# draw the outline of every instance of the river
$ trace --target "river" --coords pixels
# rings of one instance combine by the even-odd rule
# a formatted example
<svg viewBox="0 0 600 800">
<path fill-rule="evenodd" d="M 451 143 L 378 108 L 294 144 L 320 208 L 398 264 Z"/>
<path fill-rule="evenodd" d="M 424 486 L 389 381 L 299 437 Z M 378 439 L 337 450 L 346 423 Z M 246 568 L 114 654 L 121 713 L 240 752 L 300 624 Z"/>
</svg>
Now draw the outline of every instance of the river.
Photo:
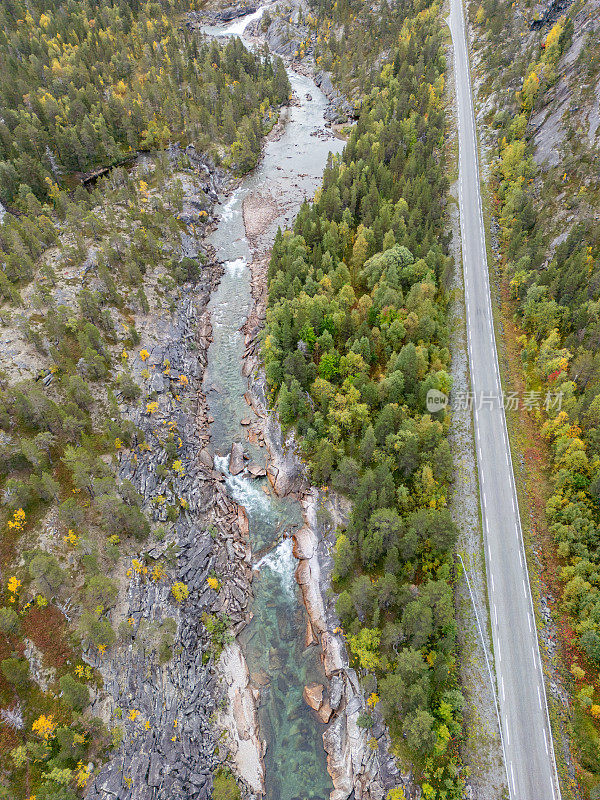
<svg viewBox="0 0 600 800">
<path fill-rule="evenodd" d="M 288 69 L 288 75 L 299 104 L 284 110 L 286 122 L 281 135 L 266 142 L 263 157 L 256 168 L 222 204 L 219 223 L 210 240 L 225 268 L 222 279 L 209 304 L 213 330 L 204 385 L 212 418 L 211 439 L 216 468 L 224 474 L 230 496 L 247 510 L 253 552 L 268 551 L 266 556 L 256 559 L 251 622 L 238 637 L 255 684 L 263 685 L 258 713 L 261 738 L 266 741 L 265 768 L 266 799 L 271 800 L 326 800 L 334 786 L 327 772 L 322 736 L 324 728 L 302 698 L 303 687 L 312 681 L 324 682 L 318 646 L 305 647 L 306 614 L 294 576 L 296 564 L 288 534 L 302 523 L 301 509 L 297 500 L 276 498 L 265 479 L 252 479 L 245 473 L 233 477 L 228 470 L 228 455 L 233 441 L 242 442 L 251 463 L 266 466 L 266 449 L 247 441 L 248 421 L 256 419 L 243 398 L 249 383 L 242 373 L 244 337 L 240 330 L 252 307 L 250 263 L 268 251 L 278 227 L 290 226 L 304 198 L 311 198 L 320 184 L 329 151 L 340 152 L 344 143 L 326 134 L 324 114 L 328 101 L 312 80 Z M 267 207 L 268 217 L 257 236 L 249 238 L 244 224 L 243 200 L 258 199 Z M 205 33 L 218 36 L 241 35 L 248 22 L 261 16 L 262 10 L 224 27 L 213 26 L 202 28 Z"/>
</svg>

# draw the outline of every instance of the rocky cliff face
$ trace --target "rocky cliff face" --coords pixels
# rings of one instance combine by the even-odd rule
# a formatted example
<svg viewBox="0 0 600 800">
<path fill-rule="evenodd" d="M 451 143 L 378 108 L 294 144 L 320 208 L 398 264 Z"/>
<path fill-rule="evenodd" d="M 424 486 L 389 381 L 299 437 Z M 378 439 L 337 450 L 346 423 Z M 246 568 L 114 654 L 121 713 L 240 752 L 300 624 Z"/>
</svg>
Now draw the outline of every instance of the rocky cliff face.
<svg viewBox="0 0 600 800">
<path fill-rule="evenodd" d="M 594 72 L 590 57 L 590 44 L 596 43 L 600 29 L 600 3 L 590 0 L 573 16 L 573 34 L 569 46 L 562 55 L 556 70 L 558 78 L 554 85 L 545 93 L 543 105 L 533 114 L 530 124 L 535 143 L 535 161 L 544 168 L 553 167 L 563 163 L 568 167 L 573 156 L 573 136 L 579 137 L 576 146 L 583 146 L 589 153 L 589 157 L 598 152 L 597 132 L 600 125 L 600 73 Z M 532 24 L 533 30 L 548 30 L 571 3 L 552 2 L 544 6 L 540 19 Z"/>
<path fill-rule="evenodd" d="M 554 24 L 568 16 L 572 22 L 572 31 L 568 38 L 568 43 L 554 70 L 555 75 L 550 86 L 544 88 L 543 97 L 538 98 L 528 126 L 528 134 L 533 138 L 535 162 L 545 170 L 564 164 L 570 170 L 574 165 L 575 151 L 582 147 L 586 159 L 594 158 L 598 148 L 597 133 L 600 127 L 600 72 L 595 54 L 600 22 L 600 1 L 588 0 L 575 7 L 570 0 L 545 0 L 530 8 L 515 6 L 507 12 L 501 43 L 487 34 L 484 26 L 472 22 L 469 30 L 475 68 L 475 80 L 479 101 L 478 123 L 486 145 L 493 149 L 497 137 L 495 131 L 489 128 L 492 108 L 502 113 L 508 98 L 509 104 L 519 89 L 528 64 L 540 58 L 540 40 L 545 48 L 545 39 Z M 491 77 L 488 72 L 490 49 L 496 50 L 500 66 Z M 470 15 L 476 17 L 477 2 L 472 2 Z"/>
<path fill-rule="evenodd" d="M 331 123 L 341 124 L 356 117 L 356 112 L 353 104 L 334 86 L 330 74 L 317 68 L 309 52 L 306 58 L 300 62 L 296 57 L 296 53 L 300 47 L 310 34 L 308 26 L 298 21 L 298 12 L 301 8 L 305 18 L 309 11 L 308 5 L 301 0 L 293 4 L 292 23 L 289 17 L 277 16 L 271 19 L 265 30 L 263 20 L 257 20 L 250 24 L 247 30 L 247 34 L 260 38 L 266 42 L 272 52 L 278 54 L 295 69 L 302 73 L 309 72 L 317 85 L 328 98 L 330 105 L 326 112 L 326 119 Z"/>
<path fill-rule="evenodd" d="M 200 616 L 215 603 L 205 579 L 215 558 L 216 544 L 206 529 L 206 513 L 214 505 L 215 491 L 202 466 L 194 466 L 202 444 L 194 418 L 178 413 L 165 389 L 169 379 L 157 372 L 154 386 L 164 418 L 175 416 L 184 442 L 182 460 L 187 468 L 185 476 L 174 487 L 158 477 L 157 468 L 163 459 L 163 453 L 153 438 L 154 420 L 137 411 L 133 418 L 154 445 L 142 464 L 124 455 L 121 464 L 121 477 L 131 480 L 141 493 L 149 507 L 157 493 L 173 500 L 174 488 L 188 503 L 188 508 L 178 520 L 168 538 L 148 550 L 149 559 L 156 559 L 170 551 L 174 555 L 173 578 L 185 582 L 190 590 L 190 599 L 179 608 L 174 604 L 168 584 L 159 586 L 147 581 L 143 573 L 134 573 L 123 600 L 132 635 L 130 642 L 124 641 L 113 658 L 105 664 L 98 659 L 95 665 L 103 675 L 108 696 L 104 710 L 114 718 L 119 708 L 125 720 L 125 738 L 118 754 L 103 769 L 88 794 L 90 798 L 147 798 L 163 796 L 166 790 L 172 797 L 210 797 L 210 770 L 214 763 L 214 745 L 210 715 L 214 707 L 215 682 L 203 655 L 209 653 L 209 641 Z M 200 303 L 188 297 L 182 304 L 165 346 L 154 349 L 149 358 L 160 365 L 168 358 L 176 374 L 186 374 L 195 382 L 201 374 L 203 353 L 199 351 L 197 360 L 188 345 L 194 340 Z M 167 665 L 160 667 L 138 643 L 139 631 L 173 615 L 177 623 L 175 655 Z M 137 724 L 136 711 L 144 725 Z"/>
</svg>

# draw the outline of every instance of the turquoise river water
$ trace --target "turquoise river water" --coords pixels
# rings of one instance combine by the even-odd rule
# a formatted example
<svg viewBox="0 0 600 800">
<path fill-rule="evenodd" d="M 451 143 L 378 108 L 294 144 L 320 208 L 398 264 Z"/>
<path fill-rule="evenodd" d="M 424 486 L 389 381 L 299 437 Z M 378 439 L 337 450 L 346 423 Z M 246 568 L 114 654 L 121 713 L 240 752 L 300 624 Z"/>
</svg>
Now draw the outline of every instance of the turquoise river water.
<svg viewBox="0 0 600 800">
<path fill-rule="evenodd" d="M 296 566 L 291 540 L 284 535 L 302 524 L 301 509 L 296 500 L 276 498 L 267 488 L 266 481 L 228 474 L 228 455 L 233 441 L 242 441 L 253 462 L 265 466 L 265 449 L 246 442 L 240 420 L 254 416 L 242 397 L 249 387 L 241 372 L 244 343 L 240 330 L 251 308 L 249 264 L 254 254 L 246 237 L 242 211 L 244 198 L 252 193 L 270 197 L 277 205 L 278 212 L 258 245 L 263 252 L 273 240 L 277 227 L 289 226 L 305 197 L 312 197 L 320 182 L 329 151 L 340 152 L 341 141 L 324 135 L 324 113 L 328 101 L 312 80 L 288 70 L 289 80 L 300 104 L 292 107 L 282 136 L 267 143 L 261 163 L 223 203 L 218 226 L 210 238 L 218 258 L 225 263 L 225 273 L 210 303 L 214 339 L 209 349 L 205 385 L 212 418 L 211 441 L 215 456 L 215 465 L 225 476 L 229 493 L 248 513 L 253 553 L 269 552 L 255 563 L 253 619 L 239 637 L 251 674 L 263 685 L 259 710 L 260 735 L 267 743 L 265 778 L 267 800 L 327 800 L 333 787 L 327 771 L 322 739 L 323 726 L 302 700 L 302 689 L 309 682 L 323 679 L 317 646 L 305 647 L 306 614 L 294 576 Z M 261 16 L 262 10 L 228 26 L 204 28 L 204 33 L 220 36 L 241 35 L 249 21 Z"/>
</svg>

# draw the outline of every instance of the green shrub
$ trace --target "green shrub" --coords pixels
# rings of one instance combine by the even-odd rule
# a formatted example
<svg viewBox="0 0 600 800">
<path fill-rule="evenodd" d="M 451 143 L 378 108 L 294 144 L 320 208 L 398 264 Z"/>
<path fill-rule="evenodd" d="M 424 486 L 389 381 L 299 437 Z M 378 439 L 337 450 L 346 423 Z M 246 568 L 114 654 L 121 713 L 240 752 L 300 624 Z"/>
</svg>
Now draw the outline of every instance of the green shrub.
<svg viewBox="0 0 600 800">
<path fill-rule="evenodd" d="M 85 753 L 85 745 L 78 740 L 76 741 L 77 730 L 71 727 L 58 727 L 54 734 L 54 742 L 58 748 L 58 752 L 53 755 L 51 763 L 53 766 L 74 768 L 80 760 L 84 759 Z"/>
<path fill-rule="evenodd" d="M 11 683 L 18 688 L 24 688 L 29 682 L 29 664 L 26 659 L 13 657 L 3 660 L 0 664 L 0 668 L 5 678 Z"/>
<path fill-rule="evenodd" d="M 93 575 L 87 579 L 84 585 L 83 596 L 83 603 L 87 610 L 92 611 L 100 607 L 104 611 L 112 607 L 115 603 L 118 593 L 118 588 L 116 582 L 104 575 L 103 574 Z"/>
<path fill-rule="evenodd" d="M 220 767 L 213 776 L 213 800 L 240 800 L 241 796 L 240 790 L 231 771 L 225 767 Z"/>
<path fill-rule="evenodd" d="M 197 282 L 200 276 L 201 270 L 200 266 L 196 260 L 186 257 L 185 257 L 178 263 L 173 263 L 172 274 L 177 283 L 182 284 L 188 282 Z"/>
<path fill-rule="evenodd" d="M 104 618 L 100 618 L 95 614 L 86 611 L 82 614 L 79 625 L 79 630 L 82 637 L 87 641 L 98 648 L 110 648 L 114 643 L 116 639 L 116 635 L 108 619 Z"/>
<path fill-rule="evenodd" d="M 69 707 L 76 711 L 81 711 L 89 704 L 89 690 L 87 686 L 73 678 L 70 674 L 60 677 L 59 682 L 63 698 Z"/>
<path fill-rule="evenodd" d="M 0 631 L 6 635 L 18 633 L 20 626 L 18 615 L 14 609 L 6 606 L 0 606 Z"/>
<path fill-rule="evenodd" d="M 64 584 L 65 580 L 65 575 L 56 557 L 44 552 L 40 552 L 34 556 L 29 565 L 29 574 L 39 589 L 43 594 L 51 596 L 55 595 Z"/>
<path fill-rule="evenodd" d="M 584 769 L 596 775 L 600 775 L 600 735 L 596 729 L 590 717 L 583 711 L 579 708 L 575 708 L 573 727 L 574 736 L 580 761 Z"/>
</svg>

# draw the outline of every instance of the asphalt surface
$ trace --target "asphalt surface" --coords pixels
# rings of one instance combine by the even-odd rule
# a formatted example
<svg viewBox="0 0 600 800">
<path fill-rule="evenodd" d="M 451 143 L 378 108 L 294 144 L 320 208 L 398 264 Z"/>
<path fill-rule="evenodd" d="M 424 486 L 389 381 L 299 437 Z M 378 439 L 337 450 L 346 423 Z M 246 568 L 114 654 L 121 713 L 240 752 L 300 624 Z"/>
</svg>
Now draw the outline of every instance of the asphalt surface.
<svg viewBox="0 0 600 800">
<path fill-rule="evenodd" d="M 450 0 L 450 26 L 454 47 L 459 143 L 459 199 L 468 339 L 482 515 L 486 550 L 487 577 L 500 719 L 507 778 L 511 800 L 559 800 L 560 796 L 538 642 L 523 544 L 509 443 L 506 428 L 492 316 L 470 77 L 462 0 Z M 452 397 L 452 403 L 469 402 L 469 397 Z"/>
</svg>

